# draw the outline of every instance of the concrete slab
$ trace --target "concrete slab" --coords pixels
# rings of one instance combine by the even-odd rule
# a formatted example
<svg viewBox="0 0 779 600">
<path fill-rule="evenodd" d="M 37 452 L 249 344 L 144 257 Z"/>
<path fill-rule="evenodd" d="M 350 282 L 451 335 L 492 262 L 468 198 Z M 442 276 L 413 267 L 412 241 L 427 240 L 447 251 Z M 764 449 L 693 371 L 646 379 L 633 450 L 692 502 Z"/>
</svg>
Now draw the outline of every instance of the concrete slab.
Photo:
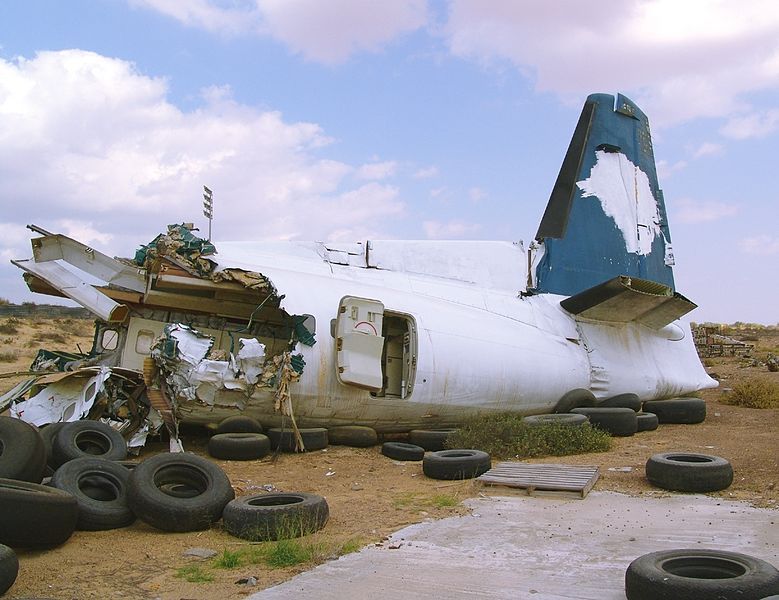
<svg viewBox="0 0 779 600">
<path fill-rule="evenodd" d="M 565 599 L 624 600 L 624 572 L 630 562 L 640 555 L 657 550 L 680 548 L 705 548 L 735 551 L 752 555 L 779 566 L 779 510 L 753 508 L 745 504 L 696 495 L 674 495 L 667 497 L 634 497 L 608 492 L 593 492 L 584 500 L 519 497 L 490 497 L 466 501 L 473 511 L 471 515 L 413 525 L 395 533 L 388 541 L 322 565 L 287 582 L 250 596 L 254 600 L 317 598 L 323 600 L 402 598 L 408 600 L 444 598 L 448 600 L 505 599 L 561 600 Z"/>
</svg>

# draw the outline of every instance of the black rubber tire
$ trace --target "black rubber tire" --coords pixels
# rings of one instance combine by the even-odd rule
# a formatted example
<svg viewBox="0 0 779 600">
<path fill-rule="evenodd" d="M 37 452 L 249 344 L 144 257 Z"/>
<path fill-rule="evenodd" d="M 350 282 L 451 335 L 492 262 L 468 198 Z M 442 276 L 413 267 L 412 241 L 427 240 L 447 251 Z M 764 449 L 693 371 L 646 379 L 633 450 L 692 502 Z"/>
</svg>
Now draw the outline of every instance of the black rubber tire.
<svg viewBox="0 0 779 600">
<path fill-rule="evenodd" d="M 453 449 L 427 453 L 423 460 L 423 472 L 428 478 L 447 480 L 454 480 L 475 478 L 489 470 L 491 466 L 490 455 L 483 451 L 468 449 Z"/>
<path fill-rule="evenodd" d="M 0 416 L 0 478 L 4 478 L 37 483 L 41 482 L 46 464 L 46 454 L 44 442 L 37 427 L 16 418 L 4 416 Z"/>
<path fill-rule="evenodd" d="M 607 432 L 613 436 L 624 437 L 634 435 L 637 431 L 637 421 L 636 412 L 628 408 L 611 408 L 589 407 L 572 409 L 571 413 L 584 415 L 589 418 L 590 424 L 599 428 Z"/>
<path fill-rule="evenodd" d="M 769 595 L 779 593 L 779 571 L 767 562 L 751 556 L 733 552 L 699 549 L 678 549 L 653 552 L 639 557 L 628 566 L 625 576 L 625 592 L 628 600 L 760 600 Z"/>
<path fill-rule="evenodd" d="M 678 398 L 663 400 L 645 401 L 643 407 L 643 411 L 656 414 L 660 423 L 667 424 L 695 424 L 703 422 L 706 417 L 706 405 L 704 399 L 688 397 L 689 398 Z"/>
<path fill-rule="evenodd" d="M 559 414 L 548 414 L 527 416 L 523 418 L 523 422 L 529 426 L 538 426 L 552 424 L 560 425 L 581 426 L 589 422 L 587 415 L 568 413 L 561 413 Z"/>
<path fill-rule="evenodd" d="M 236 415 L 223 419 L 218 425 L 216 429 L 216 434 L 231 433 L 264 433 L 262 426 L 255 418 L 244 415 Z"/>
<path fill-rule="evenodd" d="M 228 533 L 239 538 L 254 541 L 261 541 L 296 538 L 313 533 L 323 528 L 329 517 L 329 507 L 324 497 L 312 494 L 294 492 L 290 493 L 256 494 L 236 498 L 225 507 L 223 515 L 224 526 Z"/>
<path fill-rule="evenodd" d="M 83 457 L 69 461 L 57 469 L 51 480 L 52 486 L 70 493 L 75 497 L 79 507 L 79 512 L 76 528 L 80 530 L 94 531 L 115 529 L 128 526 L 135 521 L 135 516 L 127 504 L 127 494 L 130 471 L 120 463 L 93 457 Z"/>
<path fill-rule="evenodd" d="M 181 532 L 194 531 L 208 528 L 210 524 L 219 520 L 226 504 L 234 498 L 234 492 L 226 475 L 215 463 L 196 455 L 180 453 L 172 454 L 165 453 L 152 456 L 141 463 L 130 473 L 128 493 L 128 504 L 137 517 L 146 523 L 162 531 Z"/>
<path fill-rule="evenodd" d="M 569 391 L 559 399 L 553 410 L 554 413 L 569 413 L 573 408 L 586 407 L 593 407 L 596 403 L 596 399 L 593 393 L 589 390 L 581 388 L 577 388 Z"/>
<path fill-rule="evenodd" d="M 279 450 L 285 452 L 295 452 L 295 438 L 294 431 L 290 428 L 270 428 L 267 432 L 273 450 Z M 305 451 L 321 450 L 327 447 L 329 442 L 328 437 L 328 432 L 326 428 L 298 428 L 305 447 Z"/>
<path fill-rule="evenodd" d="M 709 455 L 678 452 L 669 452 L 652 455 L 647 461 L 645 469 L 647 479 L 654 486 L 673 491 L 701 493 L 722 490 L 730 486 L 733 480 L 733 470 L 731 464 L 724 458 Z"/>
<path fill-rule="evenodd" d="M 659 422 L 657 416 L 653 413 L 641 412 L 636 413 L 637 421 L 637 432 L 646 431 L 652 431 L 657 429 Z"/>
<path fill-rule="evenodd" d="M 451 434 L 455 433 L 458 429 L 450 428 L 440 428 L 442 429 L 411 430 L 409 433 L 409 442 L 414 445 L 419 446 L 428 451 L 440 451 L 446 448 L 446 443 Z"/>
<path fill-rule="evenodd" d="M 46 453 L 47 465 L 53 468 L 56 468 L 53 459 L 53 441 L 61 429 L 67 423 L 63 422 L 58 422 L 56 423 L 51 423 L 40 429 L 40 433 L 43 440 Z"/>
<path fill-rule="evenodd" d="M 348 425 L 336 426 L 328 428 L 328 440 L 331 445 L 343 445 L 353 447 L 370 447 L 376 445 L 378 441 L 377 433 L 373 428 L 365 426 Z"/>
<path fill-rule="evenodd" d="M 19 566 L 18 559 L 14 550 L 7 546 L 0 544 L 0 595 L 3 595 L 13 584 L 17 578 Z"/>
<path fill-rule="evenodd" d="M 60 545 L 70 537 L 75 529 L 78 516 L 78 505 L 76 500 L 71 494 L 53 487 L 27 482 L 0 478 L 0 543 L 14 547 L 37 548 L 47 548 Z"/>
<path fill-rule="evenodd" d="M 390 442 L 383 443 L 381 450 L 382 455 L 395 460 L 402 461 L 419 461 L 423 459 L 425 454 L 425 449 L 420 446 L 412 444 L 400 442 Z"/>
<path fill-rule="evenodd" d="M 212 436 L 208 443 L 208 452 L 210 456 L 225 460 L 255 460 L 267 456 L 271 450 L 271 443 L 269 438 L 262 433 L 223 433 Z"/>
<path fill-rule="evenodd" d="M 127 445 L 121 434 L 106 424 L 98 421 L 86 420 L 65 423 L 53 440 L 53 455 L 54 463 L 58 467 L 70 460 L 81 457 L 98 457 L 113 461 L 124 460 L 127 455 Z"/>
<path fill-rule="evenodd" d="M 596 405 L 597 407 L 612 408 L 629 408 L 635 412 L 640 412 L 642 403 L 638 395 L 633 393 L 624 393 L 606 399 L 600 402 Z"/>
</svg>

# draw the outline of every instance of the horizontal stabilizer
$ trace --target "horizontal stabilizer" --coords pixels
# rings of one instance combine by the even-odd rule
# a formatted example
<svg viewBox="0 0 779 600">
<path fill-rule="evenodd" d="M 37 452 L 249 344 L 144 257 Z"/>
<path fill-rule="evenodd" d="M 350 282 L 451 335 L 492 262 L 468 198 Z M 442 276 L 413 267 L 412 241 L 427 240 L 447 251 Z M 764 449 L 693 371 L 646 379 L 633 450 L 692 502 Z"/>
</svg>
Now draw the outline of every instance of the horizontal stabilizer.
<svg viewBox="0 0 779 600">
<path fill-rule="evenodd" d="M 658 330 L 693 310 L 697 305 L 665 285 L 651 281 L 625 276 L 619 276 L 606 282 L 583 291 L 560 302 L 561 307 L 574 315 L 593 320 L 619 323 L 636 322 Z"/>
</svg>

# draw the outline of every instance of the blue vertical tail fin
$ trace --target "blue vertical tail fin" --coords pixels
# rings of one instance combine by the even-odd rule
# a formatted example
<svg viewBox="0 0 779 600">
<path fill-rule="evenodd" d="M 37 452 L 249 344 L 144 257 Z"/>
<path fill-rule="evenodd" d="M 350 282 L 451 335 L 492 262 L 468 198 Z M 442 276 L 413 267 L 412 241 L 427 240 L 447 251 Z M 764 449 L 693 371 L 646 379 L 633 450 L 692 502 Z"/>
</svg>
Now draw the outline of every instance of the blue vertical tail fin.
<svg viewBox="0 0 779 600">
<path fill-rule="evenodd" d="M 594 94 L 587 98 L 535 238 L 543 252 L 535 271 L 535 291 L 571 296 L 619 276 L 633 277 L 662 284 L 674 291 L 673 255 L 664 199 L 658 183 L 648 119 L 632 101 L 622 95 Z"/>
</svg>

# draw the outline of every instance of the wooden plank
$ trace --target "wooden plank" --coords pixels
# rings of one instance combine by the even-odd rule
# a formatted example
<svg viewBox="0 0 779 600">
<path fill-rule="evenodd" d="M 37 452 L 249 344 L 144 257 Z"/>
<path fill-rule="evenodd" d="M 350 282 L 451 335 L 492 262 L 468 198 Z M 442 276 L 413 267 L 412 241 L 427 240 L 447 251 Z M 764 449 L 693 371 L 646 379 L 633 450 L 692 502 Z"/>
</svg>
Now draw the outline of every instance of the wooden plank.
<svg viewBox="0 0 779 600">
<path fill-rule="evenodd" d="M 593 487 L 599 476 L 599 467 L 586 465 L 585 466 L 504 462 L 498 464 L 476 480 L 489 485 L 499 485 L 523 489 L 529 494 L 558 495 L 581 498 L 585 497 Z"/>
</svg>

